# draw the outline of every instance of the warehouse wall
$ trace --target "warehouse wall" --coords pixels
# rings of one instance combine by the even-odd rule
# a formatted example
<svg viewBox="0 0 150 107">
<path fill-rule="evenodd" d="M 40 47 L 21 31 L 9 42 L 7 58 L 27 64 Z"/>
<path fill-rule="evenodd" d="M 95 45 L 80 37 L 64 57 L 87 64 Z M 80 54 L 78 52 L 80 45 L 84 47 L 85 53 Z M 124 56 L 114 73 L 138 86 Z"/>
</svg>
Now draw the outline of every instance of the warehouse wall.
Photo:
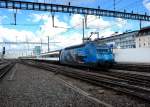
<svg viewBox="0 0 150 107">
<path fill-rule="evenodd" d="M 118 62 L 122 62 L 137 63 L 149 63 L 150 65 L 150 48 L 132 48 L 130 49 L 115 49 L 113 50 L 115 57 L 115 61 Z"/>
</svg>

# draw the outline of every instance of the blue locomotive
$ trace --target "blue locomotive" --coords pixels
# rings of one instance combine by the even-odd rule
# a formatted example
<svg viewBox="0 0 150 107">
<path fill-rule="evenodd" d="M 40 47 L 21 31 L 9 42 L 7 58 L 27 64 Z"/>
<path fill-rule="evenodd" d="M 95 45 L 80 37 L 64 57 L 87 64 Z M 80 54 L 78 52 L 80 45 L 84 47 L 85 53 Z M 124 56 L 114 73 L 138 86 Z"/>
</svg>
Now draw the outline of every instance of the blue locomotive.
<svg viewBox="0 0 150 107">
<path fill-rule="evenodd" d="M 104 66 L 106 65 L 107 67 L 113 64 L 114 62 L 114 58 L 112 50 L 110 46 L 104 45 L 99 45 L 93 42 L 89 42 L 79 45 L 68 47 L 62 50 L 61 49 L 60 56 L 59 60 L 61 64 L 74 65 L 84 66 L 93 67 L 97 67 Z"/>
</svg>

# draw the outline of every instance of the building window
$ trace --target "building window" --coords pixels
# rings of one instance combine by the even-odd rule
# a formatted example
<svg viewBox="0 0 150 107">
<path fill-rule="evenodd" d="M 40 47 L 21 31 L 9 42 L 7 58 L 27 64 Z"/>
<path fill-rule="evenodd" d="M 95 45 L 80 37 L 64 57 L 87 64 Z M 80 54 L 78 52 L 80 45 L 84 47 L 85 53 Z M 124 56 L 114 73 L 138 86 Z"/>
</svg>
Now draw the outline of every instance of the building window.
<svg viewBox="0 0 150 107">
<path fill-rule="evenodd" d="M 144 42 L 144 47 L 146 45 Z"/>
</svg>

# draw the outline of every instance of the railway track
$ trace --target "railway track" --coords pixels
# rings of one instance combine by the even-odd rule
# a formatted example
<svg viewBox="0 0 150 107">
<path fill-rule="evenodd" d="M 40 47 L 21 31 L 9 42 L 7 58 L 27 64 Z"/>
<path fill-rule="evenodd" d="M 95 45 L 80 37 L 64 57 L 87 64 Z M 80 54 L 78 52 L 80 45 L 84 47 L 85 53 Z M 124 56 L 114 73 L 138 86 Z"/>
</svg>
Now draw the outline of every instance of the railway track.
<svg viewBox="0 0 150 107">
<path fill-rule="evenodd" d="M 126 70 L 121 70 L 121 72 L 117 72 L 117 70 L 115 69 L 111 69 L 108 71 L 107 72 L 100 69 L 101 70 L 97 69 L 97 70 L 92 69 L 89 71 L 94 72 L 98 73 L 98 74 L 95 75 L 98 75 L 100 73 L 101 74 L 107 75 L 119 78 L 124 80 L 125 81 L 131 83 L 129 84 L 134 84 L 147 87 L 150 87 L 150 83 L 149 85 L 150 81 L 150 77 L 149 79 L 150 75 L 149 76 L 136 74 L 134 73 L 132 73 L 132 71 L 127 73 L 127 72 L 124 71 Z M 38 62 L 38 61 L 46 63 L 50 63 L 58 65 L 60 65 L 58 62 L 54 61 L 37 60 L 35 59 L 34 61 Z M 79 67 L 81 68 L 78 67 L 79 69 L 86 70 L 88 69 L 83 68 Z M 71 66 L 74 68 L 78 68 L 77 67 Z M 148 65 L 145 67 L 149 67 Z M 134 66 L 136 65 L 131 65 Z M 136 73 L 138 73 L 137 71 Z"/>
<path fill-rule="evenodd" d="M 125 64 L 121 63 L 114 63 L 114 66 L 113 64 L 112 69 L 119 70 L 135 71 L 140 72 L 150 72 L 150 65 L 140 64 L 131 64 L 123 63 Z M 31 60 L 43 62 L 48 63 L 60 65 L 59 61 L 53 60 L 55 61 L 51 60 L 47 60 L 35 59 L 27 59 L 30 61 Z"/>
<path fill-rule="evenodd" d="M 116 70 L 112 69 L 110 69 L 109 72 L 106 72 L 100 71 L 101 74 L 107 75 L 119 78 L 125 80 L 123 81 L 127 80 L 125 81 L 131 84 L 135 84 L 140 86 L 149 87 L 150 87 L 150 76 L 146 76 L 146 73 L 145 75 L 135 74 L 127 73 L 123 71 L 121 72 L 117 72 Z"/>
<path fill-rule="evenodd" d="M 4 61 L 5 62 L 0 62 L 0 79 L 2 79 L 10 70 L 13 66 L 14 66 L 15 62 L 11 62 L 10 60 L 10 62 Z"/>
<path fill-rule="evenodd" d="M 104 72 L 100 74 L 98 73 L 87 72 L 82 70 L 75 69 L 67 67 L 60 66 L 52 64 L 43 63 L 43 62 L 32 61 L 28 62 L 29 61 L 24 61 L 24 63 L 37 67 L 48 70 L 68 76 L 82 80 L 95 84 L 101 86 L 115 90 L 121 92 L 129 94 L 140 98 L 144 100 L 150 101 L 150 85 L 149 87 L 150 82 L 148 78 L 149 77 L 143 79 L 136 75 L 132 75 L 126 74 L 123 79 L 123 74 L 119 73 L 118 74 L 113 72 L 114 73 L 108 72 L 104 73 Z"/>
<path fill-rule="evenodd" d="M 144 65 L 140 64 L 126 64 L 116 63 L 115 65 L 114 63 L 113 69 L 125 70 L 132 71 L 145 72 L 150 72 L 150 65 L 148 65 L 142 64 Z"/>
</svg>

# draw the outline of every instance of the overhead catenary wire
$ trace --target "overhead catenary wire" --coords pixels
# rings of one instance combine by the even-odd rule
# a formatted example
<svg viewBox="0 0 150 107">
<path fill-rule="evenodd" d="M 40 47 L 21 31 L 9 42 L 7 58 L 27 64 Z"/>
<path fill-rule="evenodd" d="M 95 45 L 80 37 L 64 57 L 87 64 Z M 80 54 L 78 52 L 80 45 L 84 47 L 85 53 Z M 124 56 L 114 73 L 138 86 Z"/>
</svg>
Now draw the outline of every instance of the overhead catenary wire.
<svg viewBox="0 0 150 107">
<path fill-rule="evenodd" d="M 126 7 L 130 7 L 128 6 L 132 5 L 132 3 L 134 3 L 140 0 L 137 0 L 128 5 L 121 8 L 119 9 L 122 9 Z M 120 0 L 116 2 L 116 5 L 122 1 L 123 0 Z M 74 26 L 75 27 L 81 25 L 82 23 L 79 24 Z M 93 19 L 92 21 L 94 21 Z M 96 19 L 95 18 L 95 20 L 96 20 Z"/>
<path fill-rule="evenodd" d="M 74 29 L 72 28 L 76 27 L 76 25 L 70 28 L 59 27 L 55 27 L 57 28 L 70 29 Z M 27 26 L 29 25 L 26 24 L 22 24 L 23 26 Z M 28 24 L 30 25 L 28 26 L 31 26 L 33 25 Z M 121 1 L 119 0 L 119 1 L 117 3 Z M 80 23 L 79 25 L 81 25 Z M 41 19 L 42 21 L 42 18 Z M 77 24 L 77 26 L 78 26 L 78 25 Z"/>
<path fill-rule="evenodd" d="M 117 2 L 116 0 L 116 5 L 120 4 L 121 2 L 122 1 L 124 0 L 119 0 Z"/>
<path fill-rule="evenodd" d="M 135 0 L 137 1 L 134 1 L 129 4 L 128 5 L 121 8 L 118 10 L 123 9 L 127 7 L 129 8 L 129 6 L 135 4 L 133 3 L 137 3 L 137 4 L 141 2 L 136 2 L 140 0 Z M 116 5 L 122 1 L 123 0 L 121 0 L 117 1 L 118 2 L 114 5 Z"/>
<path fill-rule="evenodd" d="M 59 27 L 56 27 L 56 28 L 60 28 Z M 62 28 L 64 27 L 60 27 L 61 28 Z M 68 29 L 70 28 L 65 28 Z M 24 23 L 24 25 L 25 25 L 25 24 Z M 26 24 L 26 26 L 27 26 L 27 25 Z M 30 25 L 29 24 L 29 26 L 30 26 Z"/>
<path fill-rule="evenodd" d="M 105 30 L 111 27 L 116 26 L 116 23 L 112 24 L 98 30 Z M 70 30 L 69 32 L 76 32 L 74 30 Z M 117 21 L 121 23 L 123 21 L 121 20 Z M 52 35 L 55 36 L 59 34 L 54 34 L 56 35 Z M 97 27 L 96 29 L 98 29 Z"/>
<path fill-rule="evenodd" d="M 111 0 L 113 4 L 114 5 L 110 4 L 106 5 L 105 9 L 106 8 L 114 8 L 112 9 L 116 10 L 116 6 L 122 1 L 124 0 L 117 0 L 119 1 L 115 0 Z"/>
<path fill-rule="evenodd" d="M 141 3 L 142 2 L 137 2 L 141 0 L 135 0 L 126 5 L 120 8 L 118 8 L 119 10 L 122 9 L 126 9 L 130 8 L 131 5 L 133 5 Z"/>
<path fill-rule="evenodd" d="M 98 28 L 93 28 L 93 29 L 104 30 L 111 28 L 111 27 L 116 26 L 116 23 L 109 25 L 101 29 Z M 75 29 L 74 27 L 76 27 L 81 25 L 81 23 L 74 26 L 73 28 L 74 30 L 69 30 L 69 32 L 81 31 L 81 29 L 80 30 Z M 94 19 L 87 22 L 91 22 L 97 19 Z M 122 22 L 123 20 L 120 20 L 118 22 Z M 52 36 L 55 36 L 59 34 L 56 34 Z M 74 30 L 76 30 L 74 31 Z"/>
<path fill-rule="evenodd" d="M 55 28 L 62 28 L 62 29 L 76 29 L 77 26 L 80 26 L 81 24 L 79 24 L 72 27 L 71 28 L 57 27 L 56 25 Z M 22 26 L 37 26 L 37 25 L 43 25 L 43 24 L 20 24 L 20 25 L 22 25 Z M 39 22 L 41 22 L 43 20 L 43 17 L 44 15 L 41 16 L 41 18 Z M 93 21 L 96 20 L 95 18 L 94 20 L 88 21 L 88 23 Z M 106 27 L 106 29 L 110 27 Z M 93 29 L 95 29 L 94 27 Z M 103 30 L 105 30 L 105 28 Z M 117 4 L 118 2 L 116 3 Z M 16 24 L 19 25 L 19 24 Z M 121 1 L 121 0 L 120 0 Z M 111 26 L 110 26 L 111 27 Z M 102 30 L 102 29 L 101 30 Z"/>
</svg>

